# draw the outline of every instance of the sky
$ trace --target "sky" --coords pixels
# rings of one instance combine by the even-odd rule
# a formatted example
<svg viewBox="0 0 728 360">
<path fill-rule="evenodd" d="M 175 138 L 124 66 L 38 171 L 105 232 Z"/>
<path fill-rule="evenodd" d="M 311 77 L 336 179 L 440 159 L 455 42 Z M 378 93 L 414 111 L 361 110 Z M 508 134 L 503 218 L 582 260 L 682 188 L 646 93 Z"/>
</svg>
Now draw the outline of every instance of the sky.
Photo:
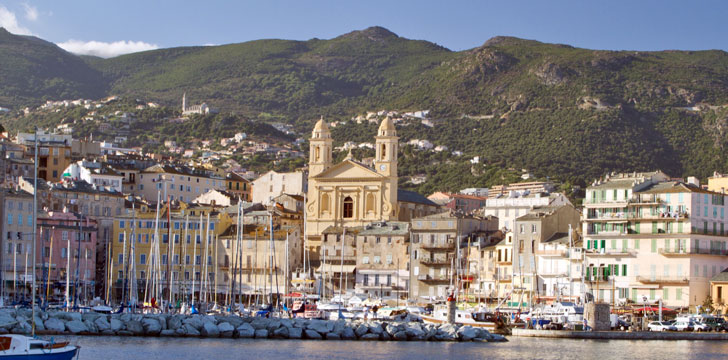
<svg viewBox="0 0 728 360">
<path fill-rule="evenodd" d="M 430 41 L 457 51 L 477 47 L 493 36 L 504 35 L 593 49 L 624 50 L 696 50 L 715 49 L 728 50 L 728 1 L 710 0 L 679 1 L 675 0 L 611 0 L 607 1 L 525 0 L 476 1 L 442 0 L 393 0 L 339 1 L 293 0 L 236 1 L 136 0 L 0 0 L 0 25 L 12 33 L 37 36 L 74 53 L 110 57 L 126 53 L 168 47 L 200 45 L 215 45 L 273 38 L 294 40 L 327 39 L 372 26 L 382 26 L 405 38 Z"/>
</svg>

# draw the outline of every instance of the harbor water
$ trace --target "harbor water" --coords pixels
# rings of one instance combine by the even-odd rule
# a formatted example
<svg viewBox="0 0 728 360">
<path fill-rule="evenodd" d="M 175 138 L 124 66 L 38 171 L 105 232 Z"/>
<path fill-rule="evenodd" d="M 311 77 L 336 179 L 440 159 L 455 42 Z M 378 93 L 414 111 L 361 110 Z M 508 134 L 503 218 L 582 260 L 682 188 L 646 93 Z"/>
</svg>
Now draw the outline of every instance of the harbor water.
<svg viewBox="0 0 728 360">
<path fill-rule="evenodd" d="M 215 339 L 185 338 L 105 337 L 81 336 L 56 336 L 55 341 L 67 340 L 81 347 L 80 360 L 91 360 L 141 359 L 148 360 L 166 359 L 181 360 L 222 359 L 294 359 L 298 360 L 335 359 L 403 359 L 407 360 L 442 359 L 601 359 L 719 359 L 728 354 L 728 342 L 716 341 L 668 341 L 586 340 L 525 338 L 511 337 L 507 343 L 407 342 L 327 341 L 295 340 Z"/>
</svg>

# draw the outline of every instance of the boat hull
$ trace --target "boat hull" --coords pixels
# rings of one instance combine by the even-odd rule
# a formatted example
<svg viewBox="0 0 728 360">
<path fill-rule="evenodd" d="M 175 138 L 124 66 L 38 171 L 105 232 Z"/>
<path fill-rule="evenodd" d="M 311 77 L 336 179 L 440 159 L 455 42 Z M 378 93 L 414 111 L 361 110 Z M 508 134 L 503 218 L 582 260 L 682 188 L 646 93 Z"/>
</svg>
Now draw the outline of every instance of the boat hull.
<svg viewBox="0 0 728 360">
<path fill-rule="evenodd" d="M 74 347 L 70 349 L 54 349 L 48 352 L 43 352 L 24 354 L 11 354 L 5 355 L 0 352 L 0 359 L 5 360 L 64 360 L 71 360 L 75 358 L 79 350 L 79 349 Z"/>
</svg>

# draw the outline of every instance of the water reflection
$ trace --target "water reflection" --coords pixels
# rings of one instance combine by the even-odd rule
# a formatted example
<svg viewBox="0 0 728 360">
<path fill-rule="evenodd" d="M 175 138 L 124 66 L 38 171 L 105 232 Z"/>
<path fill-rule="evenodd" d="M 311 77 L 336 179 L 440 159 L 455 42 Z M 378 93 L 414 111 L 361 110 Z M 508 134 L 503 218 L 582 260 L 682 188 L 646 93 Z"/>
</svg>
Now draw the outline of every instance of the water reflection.
<svg viewBox="0 0 728 360">
<path fill-rule="evenodd" d="M 320 359 L 324 360 L 345 359 L 397 359 L 412 360 L 435 359 L 481 359 L 496 358 L 519 359 L 628 359 L 632 360 L 647 359 L 711 359 L 722 358 L 728 351 L 728 344 L 720 341 L 663 341 L 587 340 L 522 338 L 511 337 L 508 343 L 456 343 L 408 342 L 315 341 L 224 339 L 161 338 L 110 337 L 58 337 L 57 340 L 65 339 L 82 346 L 80 360 L 99 359 L 103 360 L 130 359 L 154 360 L 159 359 L 190 360 L 215 359 L 293 359 L 297 360 Z"/>
</svg>

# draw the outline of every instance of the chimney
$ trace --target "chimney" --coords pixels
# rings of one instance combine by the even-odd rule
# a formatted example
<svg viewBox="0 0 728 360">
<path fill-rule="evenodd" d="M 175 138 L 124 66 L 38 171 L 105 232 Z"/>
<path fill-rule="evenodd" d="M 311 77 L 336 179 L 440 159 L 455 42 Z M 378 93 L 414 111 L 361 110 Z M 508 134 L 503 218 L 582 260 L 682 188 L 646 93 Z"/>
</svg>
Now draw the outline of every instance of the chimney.
<svg viewBox="0 0 728 360">
<path fill-rule="evenodd" d="M 687 183 L 695 186 L 700 187 L 700 183 L 699 179 L 693 176 L 691 176 L 687 178 Z"/>
</svg>

